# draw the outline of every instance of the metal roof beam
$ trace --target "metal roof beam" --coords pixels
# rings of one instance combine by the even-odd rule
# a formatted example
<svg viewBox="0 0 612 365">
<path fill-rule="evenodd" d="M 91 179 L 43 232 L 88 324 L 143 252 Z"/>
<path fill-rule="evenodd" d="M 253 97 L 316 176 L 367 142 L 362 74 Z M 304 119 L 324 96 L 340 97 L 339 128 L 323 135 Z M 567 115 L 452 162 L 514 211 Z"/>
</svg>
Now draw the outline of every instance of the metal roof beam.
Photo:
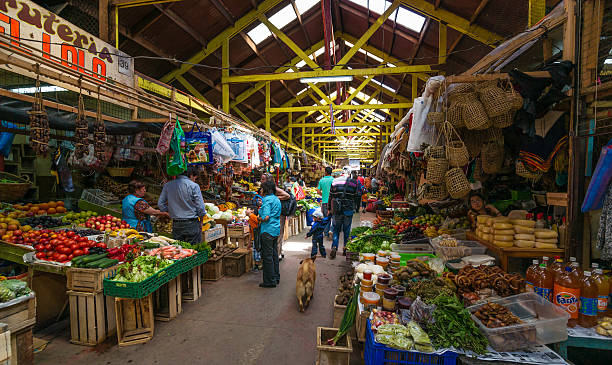
<svg viewBox="0 0 612 365">
<path fill-rule="evenodd" d="M 375 110 L 380 109 L 397 109 L 408 108 L 412 107 L 413 103 L 394 103 L 390 104 L 360 104 L 340 105 L 334 104 L 333 107 L 334 110 L 358 110 L 371 109 Z M 266 109 L 266 112 L 274 112 L 278 113 L 283 112 L 302 112 L 313 111 L 328 110 L 330 107 L 330 105 L 312 105 L 310 106 L 286 107 L 271 107 Z"/>
</svg>

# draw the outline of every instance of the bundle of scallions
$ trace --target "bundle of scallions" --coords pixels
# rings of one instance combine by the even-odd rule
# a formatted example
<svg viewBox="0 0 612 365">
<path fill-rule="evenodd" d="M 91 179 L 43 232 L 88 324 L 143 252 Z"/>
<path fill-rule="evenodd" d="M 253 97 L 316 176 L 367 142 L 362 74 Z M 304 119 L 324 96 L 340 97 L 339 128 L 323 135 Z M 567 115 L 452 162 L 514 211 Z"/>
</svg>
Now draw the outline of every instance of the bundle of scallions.
<svg viewBox="0 0 612 365">
<path fill-rule="evenodd" d="M 327 340 L 327 345 L 335 346 L 338 341 L 344 336 L 345 336 L 355 321 L 358 304 L 359 296 L 359 286 L 355 285 L 354 289 L 354 293 L 351 299 L 349 300 L 338 331 L 334 337 Z"/>
</svg>

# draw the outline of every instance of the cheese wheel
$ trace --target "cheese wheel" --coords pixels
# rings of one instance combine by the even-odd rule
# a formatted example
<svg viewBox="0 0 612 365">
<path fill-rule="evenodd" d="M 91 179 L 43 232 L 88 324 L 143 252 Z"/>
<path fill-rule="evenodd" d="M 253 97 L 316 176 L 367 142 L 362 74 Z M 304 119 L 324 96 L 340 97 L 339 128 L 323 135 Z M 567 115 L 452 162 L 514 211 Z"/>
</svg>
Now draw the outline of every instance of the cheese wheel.
<svg viewBox="0 0 612 365">
<path fill-rule="evenodd" d="M 514 235 L 514 233 L 515 233 L 513 229 L 500 229 L 502 230 L 495 229 L 494 232 L 495 235 Z"/>
<path fill-rule="evenodd" d="M 558 243 L 558 239 L 557 238 L 547 239 L 536 238 L 535 241 L 538 242 L 545 243 L 556 244 Z"/>
<path fill-rule="evenodd" d="M 500 229 L 513 229 L 513 225 L 508 223 L 494 223 L 493 227 L 497 230 Z"/>
<path fill-rule="evenodd" d="M 486 241 L 491 241 L 492 239 L 492 235 L 487 233 L 485 233 L 482 235 L 482 239 Z"/>
<path fill-rule="evenodd" d="M 527 227 L 519 225 L 515 225 L 514 228 L 515 233 L 520 234 L 529 234 L 533 235 L 535 231 L 535 229 L 530 227 Z"/>
<path fill-rule="evenodd" d="M 502 241 L 494 240 L 493 242 L 496 246 L 503 247 L 512 247 L 513 245 L 513 241 Z"/>
<path fill-rule="evenodd" d="M 540 230 L 536 229 L 535 232 L 535 234 L 536 238 L 547 239 L 557 238 L 558 236 L 557 232 L 550 230 Z"/>
<path fill-rule="evenodd" d="M 497 232 L 494 236 L 494 240 L 501 241 L 510 241 L 510 242 L 514 241 L 514 236 L 512 235 L 498 235 Z"/>
<path fill-rule="evenodd" d="M 523 248 L 533 248 L 536 244 L 537 243 L 531 240 L 516 240 L 514 243 L 515 246 Z"/>
<path fill-rule="evenodd" d="M 537 242 L 536 240 L 535 247 L 538 248 L 544 248 L 548 249 L 557 248 L 557 244 L 547 243 Z"/>
<path fill-rule="evenodd" d="M 527 227 L 535 227 L 536 222 L 531 220 L 517 219 L 515 219 L 511 222 L 515 225 Z"/>
<path fill-rule="evenodd" d="M 482 227 L 481 230 L 483 233 L 492 233 L 492 229 L 491 228 L 487 226 L 488 227 Z"/>
<path fill-rule="evenodd" d="M 491 218 L 489 222 L 488 223 L 489 226 L 492 226 L 497 223 L 510 223 L 510 221 L 507 217 L 499 216 L 501 217 L 497 217 Z"/>
<path fill-rule="evenodd" d="M 535 240 L 535 235 L 531 234 L 515 234 L 514 236 L 515 240 L 536 241 Z"/>
<path fill-rule="evenodd" d="M 492 217 L 489 215 L 478 215 L 477 218 L 477 223 L 483 223 L 485 224 L 489 222 L 489 221 Z"/>
</svg>

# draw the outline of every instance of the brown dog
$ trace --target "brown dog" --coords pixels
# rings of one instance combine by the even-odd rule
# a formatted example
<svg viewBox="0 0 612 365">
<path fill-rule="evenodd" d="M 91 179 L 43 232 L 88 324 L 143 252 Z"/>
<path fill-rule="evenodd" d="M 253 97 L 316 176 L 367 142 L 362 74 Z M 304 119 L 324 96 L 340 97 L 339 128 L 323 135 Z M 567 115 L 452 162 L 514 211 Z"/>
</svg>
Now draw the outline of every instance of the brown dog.
<svg viewBox="0 0 612 365">
<path fill-rule="evenodd" d="M 304 312 L 305 307 L 307 307 L 313 295 L 314 291 L 316 275 L 316 267 L 314 262 L 316 257 L 315 255 L 314 257 L 302 260 L 298 270 L 296 286 L 296 294 L 299 304 L 299 311 Z"/>
</svg>

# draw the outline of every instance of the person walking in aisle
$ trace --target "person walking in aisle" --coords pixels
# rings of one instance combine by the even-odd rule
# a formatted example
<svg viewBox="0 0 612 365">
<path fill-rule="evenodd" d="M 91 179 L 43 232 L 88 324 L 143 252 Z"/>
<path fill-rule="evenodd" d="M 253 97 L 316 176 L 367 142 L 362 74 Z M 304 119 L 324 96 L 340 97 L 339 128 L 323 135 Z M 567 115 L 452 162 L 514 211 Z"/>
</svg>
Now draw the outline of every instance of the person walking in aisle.
<svg viewBox="0 0 612 365">
<path fill-rule="evenodd" d="M 339 243 L 339 235 L 342 230 L 344 234 L 343 255 L 346 255 L 346 245 L 349 240 L 355 204 L 358 193 L 358 181 L 346 176 L 342 176 L 333 180 L 330 192 L 331 205 L 334 223 L 332 249 L 330 256 L 331 260 L 335 258 Z"/>
<path fill-rule="evenodd" d="M 282 201 L 290 200 L 291 198 L 290 194 L 278 187 L 274 183 L 274 179 L 272 175 L 268 173 L 264 173 L 261 177 L 261 182 L 262 188 L 265 181 L 271 181 L 275 186 L 275 194 L 281 202 Z M 281 215 L 280 220 L 280 231 L 278 239 L 278 246 L 277 250 L 279 255 L 279 259 L 281 262 L 284 256 L 282 249 L 284 232 L 286 217 Z"/>
<path fill-rule="evenodd" d="M 376 193 L 377 193 L 379 187 L 379 183 L 375 176 L 372 176 L 371 181 L 371 192 L 375 194 Z"/>
<path fill-rule="evenodd" d="M 318 208 L 313 214 L 313 221 L 314 221 L 310 230 L 306 235 L 307 238 L 312 236 L 312 241 L 311 258 L 315 258 L 317 254 L 317 249 L 318 249 L 322 257 L 326 259 L 326 252 L 323 241 L 323 231 L 327 223 L 330 219 L 330 217 L 324 217 L 321 211 Z"/>
<path fill-rule="evenodd" d="M 332 168 L 328 166 L 325 169 L 325 176 L 319 180 L 318 184 L 317 189 L 318 194 L 322 196 L 322 203 L 321 210 L 324 218 L 330 216 L 329 198 L 331 186 L 334 179 L 332 176 Z M 330 218 L 324 228 L 323 235 L 328 236 L 330 232 L 331 220 Z"/>
<path fill-rule="evenodd" d="M 206 212 L 200 187 L 195 181 L 199 173 L 197 166 L 189 166 L 186 171 L 179 175 L 174 180 L 167 182 L 164 186 L 158 201 L 158 207 L 161 212 L 168 212 L 172 220 L 172 235 L 174 239 L 191 243 L 195 245 L 202 242 L 202 229 L 201 218 L 205 216 Z"/>
<path fill-rule="evenodd" d="M 277 243 L 281 230 L 280 223 L 281 204 L 279 198 L 275 195 L 276 191 L 276 186 L 271 179 L 262 184 L 262 188 L 264 196 L 262 205 L 259 209 L 260 232 L 261 246 L 261 254 L 263 265 L 263 282 L 258 285 L 264 288 L 273 288 L 277 286 L 280 280 L 279 265 L 279 259 Z"/>
</svg>

